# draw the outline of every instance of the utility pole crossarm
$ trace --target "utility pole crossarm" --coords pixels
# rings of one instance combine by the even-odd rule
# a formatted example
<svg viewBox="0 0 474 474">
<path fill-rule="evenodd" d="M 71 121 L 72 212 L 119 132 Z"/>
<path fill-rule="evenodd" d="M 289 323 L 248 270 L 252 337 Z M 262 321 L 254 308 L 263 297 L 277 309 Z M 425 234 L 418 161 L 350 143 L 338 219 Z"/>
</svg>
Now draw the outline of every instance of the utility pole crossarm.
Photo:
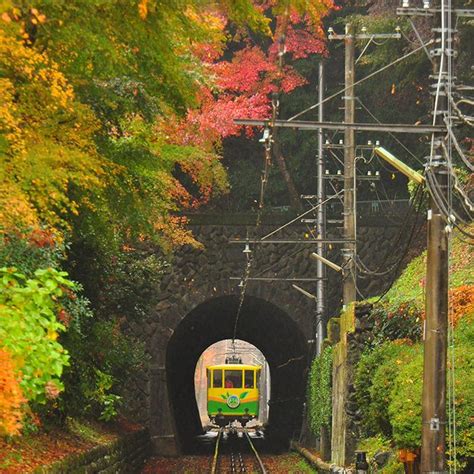
<svg viewBox="0 0 474 474">
<path fill-rule="evenodd" d="M 320 129 L 331 130 L 342 130 L 351 129 L 355 131 L 372 131 L 396 133 L 419 134 L 427 135 L 436 132 L 441 132 L 445 131 L 445 127 L 441 125 L 435 125 L 397 124 L 389 124 L 365 123 L 317 121 L 277 120 L 273 123 L 273 127 L 286 128 L 290 128 L 300 130 L 311 130 L 316 131 Z M 234 119 L 234 123 L 238 125 L 255 126 L 267 126 L 270 122 L 267 120 L 243 118 Z"/>
</svg>

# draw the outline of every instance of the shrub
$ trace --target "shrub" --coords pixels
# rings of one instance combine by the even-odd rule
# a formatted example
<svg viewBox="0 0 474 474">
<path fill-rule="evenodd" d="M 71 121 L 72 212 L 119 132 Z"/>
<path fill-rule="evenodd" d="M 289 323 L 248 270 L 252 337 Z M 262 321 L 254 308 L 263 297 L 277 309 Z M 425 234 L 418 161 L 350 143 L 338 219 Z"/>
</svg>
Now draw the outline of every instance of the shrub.
<svg viewBox="0 0 474 474">
<path fill-rule="evenodd" d="M 472 461 L 474 458 L 474 427 L 473 423 L 474 405 L 474 315 L 472 312 L 467 314 L 459 321 L 454 333 L 454 367 L 455 365 L 454 377 L 455 413 L 451 413 L 453 418 L 455 414 L 456 426 L 456 453 L 458 457 L 457 470 L 463 469 L 466 465 L 468 460 Z M 450 464 L 454 468 L 453 432 L 448 432 L 448 449 L 447 453 L 451 459 Z M 452 366 L 453 361 L 448 353 L 448 367 Z M 452 387 L 448 377 L 448 388 Z M 451 409 L 448 412 L 450 415 Z"/>
<path fill-rule="evenodd" d="M 376 346 L 386 341 L 401 339 L 409 339 L 412 341 L 420 341 L 422 334 L 422 311 L 413 304 L 403 303 L 398 306 L 395 311 L 391 311 L 385 304 L 379 304 L 374 306 L 371 313 L 371 317 L 374 321 L 374 334 L 373 345 Z"/>
<path fill-rule="evenodd" d="M 379 472 L 380 467 L 375 460 L 375 456 L 379 453 L 386 452 L 391 453 L 387 463 L 382 468 L 381 472 L 384 474 L 402 474 L 405 472 L 403 464 L 398 460 L 398 456 L 392 445 L 390 440 L 380 435 L 379 435 L 361 440 L 358 444 L 358 450 L 366 451 L 370 472 L 376 473 Z"/>
<path fill-rule="evenodd" d="M 362 413 L 362 432 L 364 436 L 374 436 L 381 433 L 388 438 L 392 435 L 392 425 L 389 420 L 388 407 L 395 379 L 401 365 L 406 363 L 412 356 L 414 348 L 403 344 L 403 341 L 389 341 L 374 349 L 363 353 L 357 367 L 354 384 L 358 406 Z"/>
<path fill-rule="evenodd" d="M 18 434 L 22 426 L 23 410 L 22 406 L 25 401 L 21 390 L 19 376 L 15 369 L 15 365 L 11 356 L 7 350 L 0 348 L 0 436 L 10 435 L 10 436 Z"/>
<path fill-rule="evenodd" d="M 115 416 L 121 400 L 119 393 L 130 373 L 144 362 L 144 346 L 123 335 L 116 317 L 99 319 L 92 311 L 89 300 L 82 295 L 82 286 L 69 280 L 66 273 L 59 271 L 64 255 L 65 246 L 55 241 L 54 236 L 47 232 L 38 230 L 21 234 L 0 235 L 0 258 L 13 267 L 0 269 L 0 339 L 14 359 L 17 376 L 24 394 L 30 403 L 30 416 L 38 420 L 37 414 L 43 419 L 53 417 L 53 423 L 59 417 L 64 419 L 69 415 L 90 415 L 109 420 Z M 148 259 L 144 269 L 138 271 L 139 262 L 134 262 L 131 255 L 127 260 L 128 266 L 120 271 L 117 286 L 124 282 L 125 289 L 114 302 L 118 301 L 117 310 L 122 302 L 128 302 L 131 308 L 134 303 L 129 285 L 135 285 L 126 280 L 126 270 L 134 272 L 133 282 L 146 283 L 147 276 L 154 282 L 151 272 L 160 268 L 153 258 Z M 148 304 L 152 298 L 146 293 L 139 298 Z M 28 426 L 27 418 L 24 418 L 24 431 Z M 137 312 L 143 311 L 143 306 L 136 306 Z"/>
<path fill-rule="evenodd" d="M 66 246 L 62 242 L 55 240 L 55 235 L 45 230 L 39 229 L 24 231 L 24 234 L 2 234 L 0 231 L 0 261 L 3 267 L 14 267 L 21 273 L 30 278 L 34 276 L 34 272 L 38 269 L 43 268 L 58 268 L 61 261 L 64 257 Z"/>
<path fill-rule="evenodd" d="M 65 415 L 90 415 L 108 421 L 116 416 L 121 400 L 120 393 L 132 372 L 142 367 L 146 359 L 143 344 L 123 334 L 117 321 L 96 321 L 91 317 L 90 310 L 86 307 L 81 323 L 72 325 L 69 331 L 63 335 L 62 341 L 71 355 L 71 364 L 64 373 L 65 391 L 60 401 L 60 410 Z"/>
<path fill-rule="evenodd" d="M 5 348 L 10 352 L 17 365 L 17 370 L 21 370 L 21 380 L 20 384 L 24 394 L 28 401 L 38 403 L 45 403 L 48 398 L 55 398 L 63 386 L 60 379 L 64 366 L 68 364 L 69 357 L 66 351 L 57 340 L 59 333 L 65 330 L 65 326 L 58 321 L 56 315 L 59 309 L 58 299 L 64 294 L 65 289 L 74 287 L 73 283 L 66 278 L 67 274 L 51 268 L 34 271 L 34 278 L 28 278 L 14 268 L 8 268 L 2 267 L 0 271 L 0 339 Z"/>
<path fill-rule="evenodd" d="M 331 387 L 332 375 L 332 364 L 333 348 L 328 345 L 313 362 L 311 367 L 309 379 L 308 402 L 309 405 L 308 410 L 311 429 L 314 434 L 319 435 L 321 427 L 325 426 L 329 427 L 331 423 L 332 407 L 332 391 Z"/>
<path fill-rule="evenodd" d="M 423 344 L 408 345 L 402 341 L 387 342 L 376 348 L 363 354 L 357 368 L 355 383 L 358 405 L 362 412 L 362 424 L 364 436 L 375 436 L 382 435 L 392 439 L 397 448 L 414 450 L 421 447 L 423 362 Z M 454 357 L 455 417 L 456 421 L 457 455 L 457 469 L 465 468 L 468 459 L 474 458 L 474 431 L 471 418 L 474 411 L 474 332 L 473 315 L 468 315 L 459 321 L 454 333 L 455 345 L 450 347 L 449 360 L 450 368 Z M 453 438 L 449 439 L 451 432 L 448 428 L 448 457 L 454 458 L 452 446 Z M 454 459 L 450 459 L 449 463 L 454 464 Z M 449 407 L 448 418 L 452 414 Z"/>
<path fill-rule="evenodd" d="M 417 345 L 417 350 L 409 361 L 397 368 L 398 372 L 392 385 L 388 409 L 389 417 L 393 432 L 393 438 L 396 444 L 400 448 L 404 448 L 413 450 L 421 446 L 421 431 L 422 427 L 421 418 L 421 408 L 423 377 L 423 354 L 421 345 Z"/>
<path fill-rule="evenodd" d="M 156 254 L 156 249 L 139 249 L 127 247 L 123 251 L 117 252 L 101 270 L 103 274 L 98 300 L 97 309 L 101 315 L 125 316 L 129 319 L 139 319 L 149 315 L 162 277 L 167 265 L 162 256 Z"/>
</svg>

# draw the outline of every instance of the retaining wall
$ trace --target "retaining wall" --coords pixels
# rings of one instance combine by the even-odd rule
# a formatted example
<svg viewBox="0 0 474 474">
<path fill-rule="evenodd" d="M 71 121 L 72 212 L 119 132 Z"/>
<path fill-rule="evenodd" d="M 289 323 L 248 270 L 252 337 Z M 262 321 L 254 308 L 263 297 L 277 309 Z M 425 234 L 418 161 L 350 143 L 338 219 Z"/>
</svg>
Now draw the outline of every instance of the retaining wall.
<svg viewBox="0 0 474 474">
<path fill-rule="evenodd" d="M 86 474 L 99 473 L 104 474 L 121 473 L 128 474 L 141 472 L 146 459 L 150 456 L 151 450 L 150 438 L 147 428 L 146 429 L 130 433 L 108 444 L 97 446 L 86 452 L 70 456 L 49 466 L 39 468 L 34 471 L 34 474 L 65 474 L 72 473 L 77 474 L 82 473 Z"/>
</svg>

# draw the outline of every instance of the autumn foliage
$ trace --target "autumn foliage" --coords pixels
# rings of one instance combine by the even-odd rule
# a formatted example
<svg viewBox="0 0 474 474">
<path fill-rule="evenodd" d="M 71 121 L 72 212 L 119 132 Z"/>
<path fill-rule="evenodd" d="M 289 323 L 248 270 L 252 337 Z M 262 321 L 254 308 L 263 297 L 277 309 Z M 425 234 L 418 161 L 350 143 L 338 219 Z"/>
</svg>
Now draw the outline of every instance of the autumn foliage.
<svg viewBox="0 0 474 474">
<path fill-rule="evenodd" d="M 22 426 L 21 422 L 23 415 L 22 406 L 25 402 L 20 385 L 20 379 L 15 367 L 13 360 L 10 354 L 7 350 L 0 348 L 0 436 L 11 435 L 15 435 L 19 433 Z"/>
<path fill-rule="evenodd" d="M 173 0 L 158 2 L 151 0 L 106 3 L 96 0 L 76 0 L 67 3 L 34 0 L 27 7 L 14 0 L 6 0 L 0 6 L 0 94 L 3 98 L 0 110 L 0 233 L 47 225 L 60 233 L 89 234 L 108 243 L 139 236 L 154 239 L 166 246 L 189 243 L 189 236 L 178 220 L 169 217 L 178 211 L 196 208 L 228 190 L 226 174 L 220 161 L 221 139 L 242 133 L 232 120 L 237 117 L 266 118 L 270 113 L 270 95 L 274 92 L 288 93 L 305 84 L 307 79 L 297 72 L 291 62 L 326 51 L 321 21 L 334 5 L 332 0 L 283 2 L 271 0 L 189 1 L 180 9 Z M 279 40 L 285 37 L 286 54 L 283 66 L 278 65 Z"/>
<path fill-rule="evenodd" d="M 472 319 L 474 318 L 474 285 L 467 285 L 467 284 L 449 290 L 449 297 L 450 319 L 455 326 L 463 316 Z"/>
<path fill-rule="evenodd" d="M 194 142 L 206 147 L 210 147 L 223 138 L 241 134 L 242 127 L 235 124 L 233 119 L 240 118 L 264 119 L 271 117 L 271 93 L 287 94 L 307 83 L 307 79 L 297 72 L 291 62 L 315 54 L 326 55 L 325 36 L 321 27 L 321 20 L 334 7 L 334 3 L 330 0 L 321 2 L 311 2 L 305 13 L 300 13 L 292 1 L 288 11 L 282 11 L 277 2 L 262 2 L 261 8 L 269 15 L 275 17 L 274 29 L 271 33 L 271 43 L 264 47 L 265 42 L 256 42 L 239 29 L 235 36 L 229 38 L 230 49 L 234 51 L 230 58 L 227 50 L 225 56 L 222 51 L 202 44 L 198 50 L 206 68 L 216 80 L 209 86 L 205 84 L 198 92 L 199 107 L 188 110 L 186 118 L 176 123 L 172 133 L 180 143 Z M 282 40 L 284 44 L 285 62 L 280 66 L 278 56 Z M 225 29 L 227 24 L 223 21 L 220 28 Z"/>
<path fill-rule="evenodd" d="M 81 352 L 89 340 L 106 340 L 112 326 L 109 321 L 94 321 L 88 303 L 78 297 L 74 307 L 68 300 L 79 288 L 58 268 L 70 248 L 77 263 L 92 262 L 105 274 L 104 267 L 127 246 L 151 241 L 167 251 L 186 244 L 198 245 L 186 227 L 181 212 L 195 209 L 229 190 L 227 175 L 221 160 L 223 139 L 243 133 L 232 121 L 237 117 L 265 118 L 270 115 L 272 93 L 290 93 L 307 82 L 293 63 L 314 54 L 326 54 L 321 21 L 333 6 L 333 0 L 292 0 L 288 2 L 272 0 L 191 0 L 186 2 L 147 0 L 70 0 L 66 2 L 2 0 L 0 8 L 0 251 L 9 264 L 0 264 L 0 435 L 19 432 L 22 404 L 50 406 L 66 399 L 108 417 L 114 415 L 119 397 L 113 391 L 116 377 L 98 356 L 93 367 L 89 355 Z M 286 51 L 284 61 L 280 62 L 279 48 L 284 34 Z M 54 255 L 39 262 L 38 254 Z M 124 337 L 123 354 L 129 344 Z M 89 271 L 87 280 L 96 276 Z"/>
</svg>

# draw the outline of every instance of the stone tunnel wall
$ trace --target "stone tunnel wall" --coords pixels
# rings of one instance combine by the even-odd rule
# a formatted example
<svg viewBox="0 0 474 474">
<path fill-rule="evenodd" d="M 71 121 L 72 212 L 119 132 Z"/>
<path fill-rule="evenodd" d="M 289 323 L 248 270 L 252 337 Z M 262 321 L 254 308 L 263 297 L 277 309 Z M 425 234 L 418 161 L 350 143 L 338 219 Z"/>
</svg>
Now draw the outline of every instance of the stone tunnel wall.
<svg viewBox="0 0 474 474">
<path fill-rule="evenodd" d="M 156 292 L 156 303 L 153 311 L 145 321 L 130 322 L 130 331 L 146 343 L 151 359 L 150 366 L 131 381 L 125 394 L 127 411 L 129 415 L 148 426 L 158 451 L 171 454 L 179 448 L 175 435 L 176 431 L 168 397 L 166 367 L 166 353 L 169 340 L 184 317 L 200 304 L 218 297 L 239 294 L 236 280 L 229 277 L 240 277 L 243 273 L 245 262 L 242 245 L 229 244 L 229 239 L 242 238 L 255 238 L 253 224 L 220 223 L 197 217 L 191 220 L 190 228 L 204 248 L 198 249 L 187 246 L 176 252 L 169 268 Z M 316 264 L 308 256 L 315 249 L 313 245 L 303 244 L 267 244 L 252 248 L 255 258 L 253 265 L 252 276 L 299 278 L 315 278 Z M 268 282 L 252 281 L 248 283 L 247 294 L 265 300 L 279 308 L 295 321 L 307 341 L 314 340 L 314 302 L 293 289 L 291 283 L 278 281 Z M 380 222 L 368 222 L 360 224 L 358 230 L 358 255 L 365 264 L 372 268 L 378 267 L 395 252 L 394 245 L 400 245 L 398 239 L 400 225 L 388 224 L 385 219 Z M 341 306 L 342 287 L 339 273 L 327 270 L 327 287 L 328 301 L 326 318 L 336 315 Z M 380 293 L 394 276 L 388 276 L 359 280 L 359 290 L 366 297 Z M 304 239 L 307 229 L 301 225 L 285 229 L 274 235 L 274 239 Z M 280 225 L 278 219 L 271 219 L 263 224 L 258 235 L 262 237 Z M 334 245 L 327 257 L 336 262 L 341 262 L 340 251 L 342 245 Z M 342 229 L 334 227 L 328 229 L 328 238 L 341 238 Z M 311 292 L 315 292 L 315 282 L 300 282 L 299 285 Z M 311 341 L 307 352 L 311 354 Z"/>
</svg>

